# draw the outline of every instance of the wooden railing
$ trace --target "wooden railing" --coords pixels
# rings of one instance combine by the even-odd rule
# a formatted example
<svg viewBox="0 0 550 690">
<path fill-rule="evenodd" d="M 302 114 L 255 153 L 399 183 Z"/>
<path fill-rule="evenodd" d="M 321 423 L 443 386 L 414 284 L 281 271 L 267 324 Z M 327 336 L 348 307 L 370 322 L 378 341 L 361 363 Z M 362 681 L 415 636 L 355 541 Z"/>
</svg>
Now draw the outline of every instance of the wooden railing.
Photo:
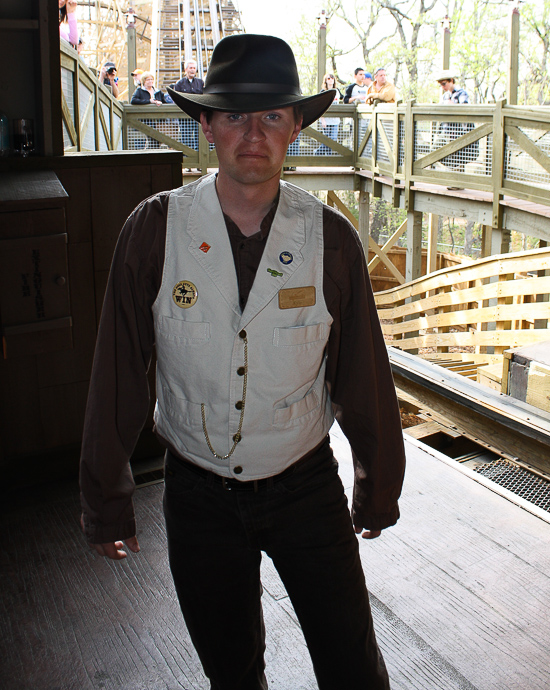
<svg viewBox="0 0 550 690">
<path fill-rule="evenodd" d="M 550 205 L 550 107 L 507 106 L 504 100 L 492 105 L 418 105 L 411 101 L 406 104 L 380 104 L 375 107 L 346 105 L 331 106 L 324 118 L 305 129 L 289 148 L 285 166 L 308 168 L 349 168 L 373 177 L 373 194 L 377 196 L 377 177 L 405 194 L 405 208 L 412 208 L 411 200 L 416 185 L 422 182 L 485 191 L 493 195 L 493 227 L 500 227 L 503 196 Z M 65 151 L 101 151 L 121 149 L 139 150 L 165 148 L 180 150 L 185 154 L 184 167 L 205 170 L 217 166 L 215 148 L 207 143 L 199 127 L 175 105 L 151 106 L 133 106 L 117 101 L 78 57 L 77 52 L 64 43 L 61 48 L 61 73 Z"/>
<path fill-rule="evenodd" d="M 388 344 L 432 360 L 470 360 L 477 363 L 493 363 L 502 361 L 502 354 L 505 350 L 550 339 L 548 321 L 550 311 L 548 296 L 550 292 L 550 247 L 525 252 L 499 255 L 440 270 L 405 285 L 374 294 L 384 334 Z"/>
<path fill-rule="evenodd" d="M 416 105 L 412 102 L 398 105 L 359 106 L 339 105 L 330 108 L 325 117 L 337 120 L 336 140 L 329 137 L 319 122 L 304 130 L 297 141 L 290 146 L 285 165 L 305 167 L 352 167 L 370 173 L 374 179 L 383 177 L 410 195 L 419 182 L 463 187 L 493 193 L 493 225 L 497 227 L 501 212 L 500 201 L 507 196 L 550 205 L 550 107 L 507 106 L 502 101 L 496 104 L 479 106 Z M 186 134 L 188 126 L 195 126 L 177 106 L 132 106 L 124 104 L 125 148 L 169 147 L 181 150 L 187 155 L 187 167 L 215 167 L 217 161 L 213 147 L 207 145 L 200 132 L 191 140 Z"/>
<path fill-rule="evenodd" d="M 110 151 L 122 149 L 123 105 L 112 96 L 111 90 L 100 84 L 96 76 L 79 58 L 77 52 L 62 41 L 61 48 L 61 71 L 64 153 L 87 151 Z"/>
</svg>

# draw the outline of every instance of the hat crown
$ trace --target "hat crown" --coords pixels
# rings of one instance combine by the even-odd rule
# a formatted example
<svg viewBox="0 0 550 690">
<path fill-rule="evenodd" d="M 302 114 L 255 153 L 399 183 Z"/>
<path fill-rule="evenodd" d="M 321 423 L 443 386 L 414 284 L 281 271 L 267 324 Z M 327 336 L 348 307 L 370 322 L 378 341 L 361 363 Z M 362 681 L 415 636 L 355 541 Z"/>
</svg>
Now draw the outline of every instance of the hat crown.
<svg viewBox="0 0 550 690">
<path fill-rule="evenodd" d="M 236 34 L 223 39 L 215 46 L 204 87 L 204 93 L 240 92 L 245 93 L 281 93 L 301 95 L 298 71 L 292 50 L 286 42 L 276 37 L 251 34 Z"/>
</svg>

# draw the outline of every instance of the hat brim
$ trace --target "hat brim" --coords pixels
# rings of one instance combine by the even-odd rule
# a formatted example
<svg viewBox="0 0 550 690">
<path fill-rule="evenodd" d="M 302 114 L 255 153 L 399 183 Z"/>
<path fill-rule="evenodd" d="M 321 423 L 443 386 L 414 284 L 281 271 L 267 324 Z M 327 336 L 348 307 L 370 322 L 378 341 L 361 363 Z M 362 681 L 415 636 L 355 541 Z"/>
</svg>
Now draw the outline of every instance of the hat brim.
<svg viewBox="0 0 550 690">
<path fill-rule="evenodd" d="M 169 87 L 168 91 L 175 104 L 196 121 L 200 123 L 200 113 L 205 110 L 228 112 L 256 112 L 287 107 L 300 106 L 303 114 L 302 130 L 306 128 L 318 119 L 333 103 L 336 93 L 335 89 L 324 91 L 309 97 L 305 97 L 285 94 L 250 94 L 234 93 L 200 94 L 189 94 L 176 91 Z"/>
</svg>

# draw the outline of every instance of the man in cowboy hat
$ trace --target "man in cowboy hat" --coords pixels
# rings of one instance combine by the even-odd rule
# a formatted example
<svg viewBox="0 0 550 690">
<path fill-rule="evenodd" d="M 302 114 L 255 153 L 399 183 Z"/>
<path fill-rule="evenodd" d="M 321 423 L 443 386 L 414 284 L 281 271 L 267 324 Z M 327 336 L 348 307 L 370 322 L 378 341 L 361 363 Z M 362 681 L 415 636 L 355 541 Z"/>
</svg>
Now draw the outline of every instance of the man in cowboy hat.
<svg viewBox="0 0 550 690">
<path fill-rule="evenodd" d="M 116 560 L 126 557 L 123 541 L 132 552 L 139 551 L 132 502 L 133 485 L 128 459 L 148 411 L 147 369 L 154 344 L 157 358 L 155 426 L 166 451 L 164 507 L 171 569 L 185 621 L 213 689 L 262 690 L 266 688 L 260 572 L 261 551 L 272 557 L 301 622 L 320 690 L 389 689 L 388 675 L 376 642 L 356 535 L 371 539 L 396 522 L 405 461 L 400 420 L 387 354 L 376 313 L 364 256 L 355 231 L 345 218 L 304 191 L 279 180 L 288 145 L 326 110 L 335 97 L 333 91 L 302 97 L 294 57 L 289 46 L 278 38 L 242 34 L 224 38 L 214 51 L 203 94 L 170 93 L 175 102 L 201 125 L 206 138 L 217 147 L 219 173 L 145 200 L 128 219 L 118 242 L 105 299 L 86 414 L 81 467 L 83 522 L 86 537 L 99 554 Z M 355 468 L 352 520 L 327 436 L 335 415 L 352 445 Z"/>
</svg>

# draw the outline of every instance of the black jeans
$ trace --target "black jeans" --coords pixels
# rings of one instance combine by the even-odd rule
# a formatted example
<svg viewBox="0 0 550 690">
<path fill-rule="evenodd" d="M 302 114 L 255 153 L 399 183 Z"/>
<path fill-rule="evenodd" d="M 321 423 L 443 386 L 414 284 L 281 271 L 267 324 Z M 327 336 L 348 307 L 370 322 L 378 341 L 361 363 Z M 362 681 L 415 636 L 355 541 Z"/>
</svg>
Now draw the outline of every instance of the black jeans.
<svg viewBox="0 0 550 690">
<path fill-rule="evenodd" d="M 213 690 L 263 690 L 268 687 L 264 672 L 265 633 L 262 613 L 260 571 L 261 551 L 265 551 L 273 560 L 290 597 L 303 630 L 320 690 L 389 690 L 389 682 L 384 662 L 376 642 L 368 596 L 358 550 L 357 538 L 353 530 L 342 484 L 337 473 L 337 464 L 327 441 L 313 457 L 299 463 L 281 479 L 265 484 L 256 492 L 224 488 L 219 478 L 201 473 L 167 452 L 164 504 L 171 569 L 183 614 L 191 636 Z"/>
</svg>

